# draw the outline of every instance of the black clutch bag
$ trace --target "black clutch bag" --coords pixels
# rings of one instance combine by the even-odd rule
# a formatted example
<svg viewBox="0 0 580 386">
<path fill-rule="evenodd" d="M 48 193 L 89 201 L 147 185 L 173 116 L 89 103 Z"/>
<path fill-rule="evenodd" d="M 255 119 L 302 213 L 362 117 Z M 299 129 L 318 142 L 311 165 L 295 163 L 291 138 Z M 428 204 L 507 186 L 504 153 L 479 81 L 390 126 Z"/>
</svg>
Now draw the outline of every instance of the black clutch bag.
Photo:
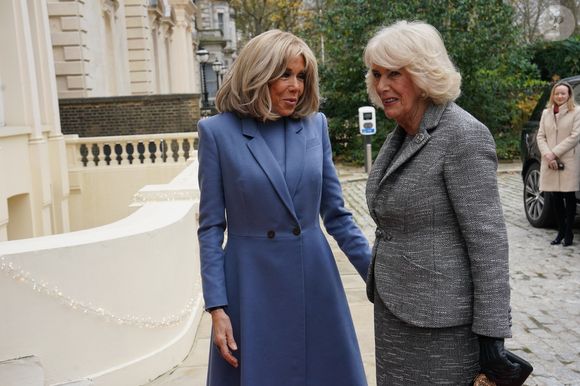
<svg viewBox="0 0 580 386">
<path fill-rule="evenodd" d="M 520 370 L 519 377 L 507 386 L 522 386 L 533 370 L 532 365 L 527 361 L 522 358 L 511 352 L 506 350 L 506 356 L 512 363 L 516 363 L 520 365 Z M 495 386 L 495 382 L 491 381 L 483 374 L 479 374 L 476 378 L 473 383 L 474 386 Z"/>
<path fill-rule="evenodd" d="M 527 361 L 515 354 L 511 352 L 506 350 L 506 356 L 512 363 L 516 363 L 520 365 L 520 375 L 518 379 L 509 386 L 519 386 L 523 385 L 525 381 L 529 376 L 532 373 L 533 369 L 532 365 Z"/>
</svg>

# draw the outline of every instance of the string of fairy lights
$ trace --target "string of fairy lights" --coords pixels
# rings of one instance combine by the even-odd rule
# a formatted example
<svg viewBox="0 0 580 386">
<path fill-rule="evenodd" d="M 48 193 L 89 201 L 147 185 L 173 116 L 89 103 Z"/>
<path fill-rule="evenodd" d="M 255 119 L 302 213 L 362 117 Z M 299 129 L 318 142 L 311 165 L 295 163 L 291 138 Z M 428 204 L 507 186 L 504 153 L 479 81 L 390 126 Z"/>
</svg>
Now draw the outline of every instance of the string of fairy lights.
<svg viewBox="0 0 580 386">
<path fill-rule="evenodd" d="M 150 329 L 171 327 L 179 324 L 190 316 L 197 302 L 197 297 L 190 298 L 184 307 L 178 312 L 159 318 L 155 318 L 132 315 L 118 315 L 100 306 L 91 303 L 78 300 L 62 292 L 57 286 L 35 278 L 28 272 L 4 257 L 0 257 L 0 271 L 12 279 L 20 283 L 29 287 L 34 291 L 52 298 L 71 309 L 88 315 L 92 315 L 105 320 L 119 325 Z"/>
</svg>

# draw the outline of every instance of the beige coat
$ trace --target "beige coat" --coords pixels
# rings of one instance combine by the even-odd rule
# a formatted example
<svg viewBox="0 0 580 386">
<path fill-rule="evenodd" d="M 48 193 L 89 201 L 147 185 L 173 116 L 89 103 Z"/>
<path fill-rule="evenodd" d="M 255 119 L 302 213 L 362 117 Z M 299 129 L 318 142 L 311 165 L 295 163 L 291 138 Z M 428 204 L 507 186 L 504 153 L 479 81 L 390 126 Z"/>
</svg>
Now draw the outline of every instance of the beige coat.
<svg viewBox="0 0 580 386">
<path fill-rule="evenodd" d="M 538 147 L 542 155 L 540 174 L 540 190 L 550 192 L 570 192 L 580 190 L 580 148 L 578 145 L 580 138 L 580 107 L 578 106 L 572 111 L 568 111 L 566 106 L 562 105 L 558 114 L 554 115 L 553 108 L 548 108 L 543 111 L 537 136 L 537 141 Z M 564 170 L 555 170 L 549 169 L 546 161 L 544 155 L 550 151 L 554 153 L 565 166 Z"/>
</svg>

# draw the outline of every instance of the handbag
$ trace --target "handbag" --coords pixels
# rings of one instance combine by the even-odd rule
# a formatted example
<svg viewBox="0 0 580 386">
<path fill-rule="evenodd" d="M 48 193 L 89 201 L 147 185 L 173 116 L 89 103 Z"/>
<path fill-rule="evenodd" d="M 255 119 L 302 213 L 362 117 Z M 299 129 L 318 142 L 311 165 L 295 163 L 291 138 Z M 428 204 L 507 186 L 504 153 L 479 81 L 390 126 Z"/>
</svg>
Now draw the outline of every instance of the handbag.
<svg viewBox="0 0 580 386">
<path fill-rule="evenodd" d="M 508 350 L 506 350 L 506 356 L 509 361 L 520 365 L 520 370 L 519 377 L 511 383 L 510 382 L 509 386 L 522 386 L 533 370 L 533 366 L 527 361 L 515 354 Z M 482 372 L 476 376 L 472 386 L 496 386 L 495 382 L 489 380 Z"/>
</svg>

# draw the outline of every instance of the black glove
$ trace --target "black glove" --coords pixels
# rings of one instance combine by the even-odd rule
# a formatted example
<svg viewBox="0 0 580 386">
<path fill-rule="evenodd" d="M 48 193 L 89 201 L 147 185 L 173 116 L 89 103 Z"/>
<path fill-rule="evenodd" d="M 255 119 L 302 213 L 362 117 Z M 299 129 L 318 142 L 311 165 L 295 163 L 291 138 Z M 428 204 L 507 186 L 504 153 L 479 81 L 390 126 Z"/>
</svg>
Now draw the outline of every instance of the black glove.
<svg viewBox="0 0 580 386">
<path fill-rule="evenodd" d="M 520 371 L 520 365 L 512 362 L 508 360 L 504 346 L 504 338 L 496 338 L 479 335 L 480 355 L 479 364 L 480 362 L 481 372 L 485 374 L 489 380 L 494 381 L 498 386 L 505 385 L 511 385 L 514 381 L 518 379 Z"/>
</svg>

